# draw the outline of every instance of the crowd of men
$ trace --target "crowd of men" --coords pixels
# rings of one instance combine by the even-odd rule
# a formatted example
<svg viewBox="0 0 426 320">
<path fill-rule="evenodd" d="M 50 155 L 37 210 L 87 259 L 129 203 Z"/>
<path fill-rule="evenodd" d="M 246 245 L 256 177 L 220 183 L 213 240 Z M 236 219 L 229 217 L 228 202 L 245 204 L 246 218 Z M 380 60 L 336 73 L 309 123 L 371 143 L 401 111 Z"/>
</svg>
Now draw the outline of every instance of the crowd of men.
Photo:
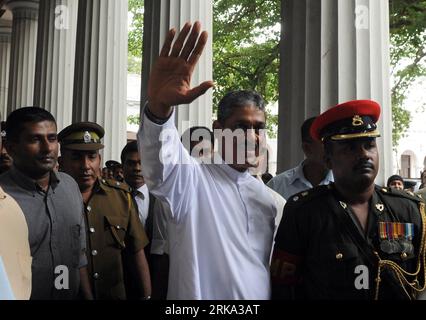
<svg viewBox="0 0 426 320">
<path fill-rule="evenodd" d="M 210 80 L 191 88 L 191 76 L 207 40 L 207 34 L 197 21 L 193 26 L 187 22 L 175 40 L 176 30 L 170 30 L 149 78 L 148 102 L 144 108 L 136 141 L 129 142 L 122 150 L 120 162 L 109 160 L 102 169 L 101 153 L 104 128 L 93 122 L 75 123 L 58 132 L 55 117 L 40 107 L 24 107 L 12 112 L 3 125 L 0 168 L 0 280 L 9 284 L 0 288 L 0 297 L 23 299 L 85 299 L 89 300 L 162 299 L 420 299 L 425 288 L 425 204 L 421 196 L 405 191 L 402 177 L 392 175 L 386 188 L 374 184 L 380 166 L 376 140 L 381 136 L 376 124 L 380 117 L 380 104 L 370 100 L 349 101 L 333 107 L 316 117 L 305 120 L 301 128 L 301 147 L 306 157 L 298 166 L 272 178 L 261 169 L 267 161 L 264 130 L 267 121 L 263 99 L 258 93 L 246 90 L 233 91 L 225 95 L 219 103 L 217 119 L 212 123 L 213 131 L 203 127 L 192 127 L 180 137 L 174 123 L 174 108 L 193 101 L 214 86 Z M 229 140 L 225 132 L 234 134 Z"/>
</svg>

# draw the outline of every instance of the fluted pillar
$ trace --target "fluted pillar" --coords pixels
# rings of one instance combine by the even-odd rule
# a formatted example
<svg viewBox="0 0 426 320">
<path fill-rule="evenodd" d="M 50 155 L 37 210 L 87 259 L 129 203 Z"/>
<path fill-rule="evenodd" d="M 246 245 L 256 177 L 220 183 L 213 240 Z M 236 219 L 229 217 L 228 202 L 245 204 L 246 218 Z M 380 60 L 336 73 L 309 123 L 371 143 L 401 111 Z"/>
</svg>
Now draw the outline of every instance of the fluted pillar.
<svg viewBox="0 0 426 320">
<path fill-rule="evenodd" d="M 212 21 L 213 11 L 212 0 L 145 0 L 144 32 L 143 45 L 142 85 L 141 92 L 141 106 L 143 106 L 147 99 L 147 86 L 149 74 L 152 65 L 158 56 L 168 30 L 174 27 L 178 32 L 188 20 L 192 23 L 198 20 L 201 21 L 202 29 L 208 32 L 209 38 L 202 55 L 193 74 L 192 81 L 192 85 L 197 85 L 206 80 L 212 80 Z M 208 90 L 205 94 L 189 105 L 181 105 L 176 110 L 176 126 L 181 133 L 190 126 L 198 125 L 211 127 L 212 121 L 212 90 Z"/>
<path fill-rule="evenodd" d="M 282 0 L 282 8 L 283 30 L 281 44 L 280 95 L 278 146 L 278 172 L 294 166 L 304 158 L 301 148 L 300 127 L 305 119 L 316 115 L 341 102 L 354 99 L 372 99 L 378 101 L 383 109 L 379 127 L 382 137 L 377 140 L 381 157 L 379 174 L 376 182 L 381 184 L 392 171 L 391 134 L 392 129 L 389 78 L 389 13 L 388 0 Z"/>
<path fill-rule="evenodd" d="M 37 35 L 38 11 L 39 0 L 10 0 L 5 4 L 13 12 L 12 38 L 11 45 L 11 52 L 9 76 L 8 101 L 8 112 L 24 106 L 33 105 L 34 76 L 36 52 Z"/>
<path fill-rule="evenodd" d="M 127 0 L 88 0 L 79 2 L 75 69 L 73 107 L 73 122 L 86 121 L 96 122 L 104 127 L 105 131 L 103 156 L 104 160 L 114 159 L 119 160 L 121 150 L 126 142 L 127 53 L 127 17 L 128 5 Z"/>
<path fill-rule="evenodd" d="M 34 104 L 43 107 L 53 114 L 57 121 L 58 131 L 70 124 L 72 119 L 72 103 L 74 72 L 75 47 L 77 24 L 77 9 L 78 1 L 74 0 L 40 0 L 37 50 L 35 74 L 34 97 Z"/>
<path fill-rule="evenodd" d="M 7 113 L 7 103 L 8 87 L 9 75 L 10 55 L 11 39 L 12 25 L 10 21 L 6 21 L 0 20 L 0 106 L 1 120 L 6 119 Z"/>
</svg>

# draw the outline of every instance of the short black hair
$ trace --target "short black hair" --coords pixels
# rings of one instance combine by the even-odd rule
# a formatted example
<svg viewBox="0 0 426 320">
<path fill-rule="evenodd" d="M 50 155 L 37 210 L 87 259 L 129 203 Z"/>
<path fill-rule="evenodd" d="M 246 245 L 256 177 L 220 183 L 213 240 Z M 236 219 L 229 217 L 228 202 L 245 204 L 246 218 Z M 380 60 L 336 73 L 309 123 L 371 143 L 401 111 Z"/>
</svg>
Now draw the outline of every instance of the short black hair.
<svg viewBox="0 0 426 320">
<path fill-rule="evenodd" d="M 310 142 L 312 141 L 312 137 L 310 133 L 310 131 L 312 124 L 315 120 L 318 117 L 313 117 L 306 119 L 303 123 L 301 127 L 301 134 L 302 142 Z"/>
<path fill-rule="evenodd" d="M 23 130 L 24 126 L 28 123 L 37 123 L 45 121 L 53 122 L 57 127 L 56 121 L 54 117 L 51 113 L 46 110 L 39 107 L 24 107 L 16 110 L 11 113 L 8 117 L 6 123 L 6 135 L 8 140 L 16 142 L 19 141 L 20 135 Z"/>
<path fill-rule="evenodd" d="M 138 153 L 138 145 L 136 140 L 135 140 L 127 143 L 125 147 L 123 148 L 120 157 L 122 165 L 123 164 L 125 163 L 126 157 L 129 153 L 133 153 L 134 152 Z"/>
<path fill-rule="evenodd" d="M 223 124 L 226 119 L 230 117 L 236 108 L 240 108 L 251 104 L 253 105 L 262 111 L 265 111 L 265 104 L 264 100 L 260 94 L 254 91 L 250 90 L 239 90 L 235 91 L 232 91 L 226 94 L 220 101 L 218 107 L 218 121 Z"/>
</svg>

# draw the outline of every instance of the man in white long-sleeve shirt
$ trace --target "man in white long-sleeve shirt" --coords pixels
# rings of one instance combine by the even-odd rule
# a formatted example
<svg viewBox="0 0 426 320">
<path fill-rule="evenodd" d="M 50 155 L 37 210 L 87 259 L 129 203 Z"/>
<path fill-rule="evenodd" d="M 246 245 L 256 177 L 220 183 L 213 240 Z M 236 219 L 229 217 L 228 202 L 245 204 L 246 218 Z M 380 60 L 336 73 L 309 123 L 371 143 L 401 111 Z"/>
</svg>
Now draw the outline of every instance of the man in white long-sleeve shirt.
<svg viewBox="0 0 426 320">
<path fill-rule="evenodd" d="M 209 80 L 191 89 L 190 84 L 191 75 L 207 40 L 207 32 L 200 33 L 200 24 L 196 22 L 191 31 L 191 25 L 186 23 L 172 47 L 175 33 L 173 29 L 169 31 L 159 57 L 151 72 L 148 88 L 148 103 L 144 110 L 138 135 L 144 177 L 151 192 L 170 206 L 169 237 L 170 266 L 168 299 L 270 299 L 269 258 L 272 244 L 276 209 L 273 199 L 263 184 L 251 176 L 247 169 L 257 166 L 256 157 L 263 139 L 260 133 L 265 126 L 265 116 L 263 100 L 258 94 L 248 91 L 238 91 L 226 95 L 219 105 L 218 118 L 213 125 L 213 129 L 231 129 L 227 132 L 243 132 L 243 145 L 255 146 L 254 150 L 244 152 L 243 161 L 237 162 L 237 139 L 233 139 L 230 145 L 223 144 L 218 148 L 222 155 L 227 147 L 234 156 L 232 161 L 225 161 L 217 155 L 213 164 L 199 164 L 190 156 L 181 143 L 174 123 L 173 106 L 190 103 L 214 85 Z M 219 144 L 224 141 L 220 137 Z"/>
</svg>

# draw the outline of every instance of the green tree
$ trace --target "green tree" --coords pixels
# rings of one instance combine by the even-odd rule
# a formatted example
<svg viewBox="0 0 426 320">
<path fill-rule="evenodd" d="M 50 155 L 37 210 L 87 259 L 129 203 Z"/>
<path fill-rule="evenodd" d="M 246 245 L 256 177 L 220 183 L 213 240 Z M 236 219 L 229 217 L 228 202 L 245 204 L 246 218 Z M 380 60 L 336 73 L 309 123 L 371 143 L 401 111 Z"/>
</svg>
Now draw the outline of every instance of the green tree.
<svg viewBox="0 0 426 320">
<path fill-rule="evenodd" d="M 219 100 L 228 91 L 242 88 L 255 90 L 262 94 L 267 103 L 275 103 L 278 99 L 279 51 L 280 29 L 281 18 L 280 13 L 281 0 L 214 0 L 213 46 L 213 73 L 216 84 L 213 95 L 215 107 Z M 425 65 L 426 47 L 426 0 L 390 0 L 390 13 L 391 61 L 393 82 L 391 91 L 392 97 L 393 143 L 395 147 L 410 125 L 410 113 L 403 107 L 411 85 L 420 77 L 426 75 Z M 129 10 L 134 17 L 129 32 L 129 69 L 140 71 L 142 44 L 143 10 L 143 0 L 129 0 Z M 270 135 L 275 136 L 278 121 L 277 117 L 269 116 L 268 121 Z"/>
<path fill-rule="evenodd" d="M 393 82 L 391 91 L 392 97 L 393 140 L 394 149 L 396 148 L 400 139 L 404 136 L 409 126 L 411 118 L 410 112 L 403 107 L 410 87 L 419 77 L 426 76 L 426 0 L 390 0 L 390 32 L 391 48 L 390 52 Z"/>
<path fill-rule="evenodd" d="M 131 73 L 140 74 L 141 72 L 142 52 L 143 38 L 144 4 L 143 0 L 128 0 L 128 10 L 130 14 L 130 22 L 128 34 L 128 72 Z"/>
<path fill-rule="evenodd" d="M 279 50 L 280 30 L 280 0 L 215 0 L 214 4 L 213 45 L 213 72 L 216 85 L 213 95 L 214 106 L 218 105 L 219 100 L 229 91 L 244 88 L 258 91 L 264 98 L 266 103 L 275 103 L 278 99 Z M 268 120 L 268 129 L 270 136 L 276 136 L 278 117 L 269 115 Z"/>
</svg>

